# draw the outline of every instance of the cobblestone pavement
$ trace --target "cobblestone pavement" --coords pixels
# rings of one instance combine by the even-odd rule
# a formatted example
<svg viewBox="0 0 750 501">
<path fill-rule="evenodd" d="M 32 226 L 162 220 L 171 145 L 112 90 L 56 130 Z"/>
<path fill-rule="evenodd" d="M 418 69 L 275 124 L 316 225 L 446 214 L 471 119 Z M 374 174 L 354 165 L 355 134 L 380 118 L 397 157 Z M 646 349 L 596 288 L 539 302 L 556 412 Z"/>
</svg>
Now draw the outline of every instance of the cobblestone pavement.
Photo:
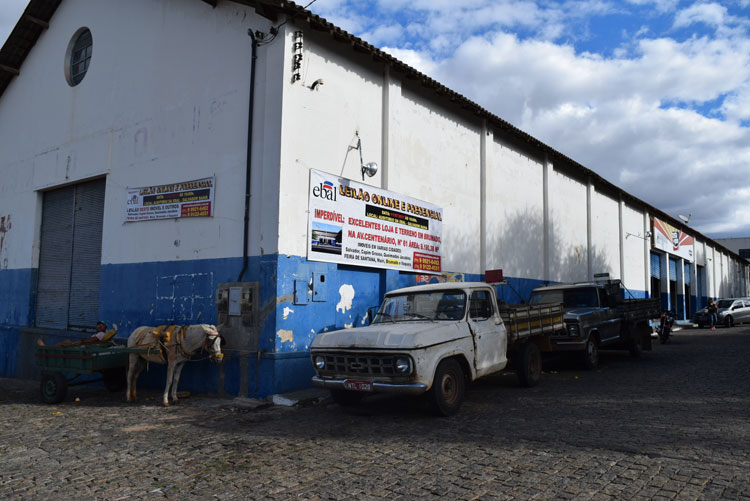
<svg viewBox="0 0 750 501">
<path fill-rule="evenodd" d="M 177 498 L 182 499 L 371 499 L 375 498 L 522 499 L 750 499 L 750 327 L 738 327 L 713 331 L 691 329 L 677 332 L 669 345 L 658 345 L 635 361 L 624 352 L 604 353 L 600 370 L 586 372 L 567 362 L 547 363 L 541 384 L 533 389 L 520 388 L 512 374 L 494 376 L 473 386 L 459 414 L 451 418 L 433 418 L 415 399 L 374 397 L 355 408 L 345 409 L 327 401 L 304 407 L 273 407 L 252 411 L 238 411 L 229 400 L 195 396 L 167 409 L 160 406 L 160 394 L 140 391 L 148 397 L 137 404 L 125 404 L 122 393 L 110 394 L 103 387 L 81 386 L 71 388 L 65 401 L 55 406 L 40 403 L 36 381 L 0 380 L 0 498 L 97 499 Z"/>
</svg>

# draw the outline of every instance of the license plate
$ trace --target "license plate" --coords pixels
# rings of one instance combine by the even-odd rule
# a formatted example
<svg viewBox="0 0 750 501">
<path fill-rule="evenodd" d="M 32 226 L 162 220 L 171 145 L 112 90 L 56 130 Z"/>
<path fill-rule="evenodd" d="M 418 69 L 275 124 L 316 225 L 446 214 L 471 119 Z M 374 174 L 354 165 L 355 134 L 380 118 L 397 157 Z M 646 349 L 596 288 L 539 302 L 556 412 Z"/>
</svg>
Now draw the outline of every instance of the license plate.
<svg viewBox="0 0 750 501">
<path fill-rule="evenodd" d="M 360 381 L 346 380 L 344 383 L 344 387 L 349 390 L 362 391 L 372 392 L 372 383 L 367 381 Z"/>
</svg>

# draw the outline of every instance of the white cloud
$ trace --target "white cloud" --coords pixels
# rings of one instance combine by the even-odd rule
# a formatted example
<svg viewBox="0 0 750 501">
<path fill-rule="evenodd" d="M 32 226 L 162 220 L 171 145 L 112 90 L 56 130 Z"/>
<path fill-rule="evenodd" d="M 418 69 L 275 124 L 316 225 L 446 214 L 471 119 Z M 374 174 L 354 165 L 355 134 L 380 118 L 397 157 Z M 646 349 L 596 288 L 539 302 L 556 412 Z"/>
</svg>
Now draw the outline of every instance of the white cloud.
<svg viewBox="0 0 750 501">
<path fill-rule="evenodd" d="M 370 31 L 366 32 L 362 35 L 362 38 L 372 45 L 378 46 L 390 44 L 390 43 L 401 38 L 403 34 L 404 28 L 398 24 L 390 24 L 388 25 L 381 25 L 376 27 Z"/>
<path fill-rule="evenodd" d="M 718 27 L 724 24 L 725 18 L 727 15 L 727 9 L 723 6 L 716 3 L 705 3 L 701 4 L 695 4 L 677 13 L 673 25 L 675 28 L 686 27 L 696 23 L 703 23 L 714 27 Z"/>
<path fill-rule="evenodd" d="M 750 84 L 746 83 L 738 88 L 723 101 L 721 108 L 721 113 L 725 115 L 727 119 L 734 121 L 750 121 Z"/>
<path fill-rule="evenodd" d="M 672 11 L 678 4 L 680 0 L 626 0 L 629 4 L 641 6 L 648 6 L 653 5 L 656 11 L 662 13 Z"/>
<path fill-rule="evenodd" d="M 389 47 L 383 47 L 382 50 L 390 54 L 406 64 L 429 76 L 434 77 L 436 67 L 436 63 L 424 54 L 414 50 Z"/>
</svg>

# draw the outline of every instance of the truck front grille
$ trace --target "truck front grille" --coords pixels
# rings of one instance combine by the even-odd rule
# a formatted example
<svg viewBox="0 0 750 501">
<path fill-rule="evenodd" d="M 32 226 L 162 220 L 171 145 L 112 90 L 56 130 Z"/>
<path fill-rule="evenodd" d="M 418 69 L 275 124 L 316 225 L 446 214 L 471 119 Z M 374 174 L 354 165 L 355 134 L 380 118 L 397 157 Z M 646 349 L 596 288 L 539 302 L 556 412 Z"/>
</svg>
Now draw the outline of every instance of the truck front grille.
<svg viewBox="0 0 750 501">
<path fill-rule="evenodd" d="M 321 355 L 325 357 L 325 368 L 318 372 L 323 375 L 366 376 L 389 376 L 404 375 L 397 373 L 395 367 L 397 358 L 402 358 L 404 357 L 392 354 L 372 354 L 350 353 L 313 353 L 313 359 Z"/>
</svg>

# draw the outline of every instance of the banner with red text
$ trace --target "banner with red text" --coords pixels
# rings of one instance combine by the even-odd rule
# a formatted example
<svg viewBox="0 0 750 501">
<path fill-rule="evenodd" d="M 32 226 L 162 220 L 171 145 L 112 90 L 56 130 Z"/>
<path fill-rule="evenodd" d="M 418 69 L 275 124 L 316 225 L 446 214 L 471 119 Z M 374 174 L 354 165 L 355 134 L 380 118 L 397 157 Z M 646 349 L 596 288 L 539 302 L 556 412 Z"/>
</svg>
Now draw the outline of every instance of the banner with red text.
<svg viewBox="0 0 750 501">
<path fill-rule="evenodd" d="M 426 273 L 441 273 L 443 208 L 410 197 L 311 169 L 309 191 L 308 259 L 313 260 Z"/>
<path fill-rule="evenodd" d="M 215 182 L 214 177 L 163 185 L 159 185 L 127 189 L 124 217 L 124 222 L 132 222 L 159 219 L 191 217 L 209 217 L 213 215 L 214 192 Z"/>
</svg>

